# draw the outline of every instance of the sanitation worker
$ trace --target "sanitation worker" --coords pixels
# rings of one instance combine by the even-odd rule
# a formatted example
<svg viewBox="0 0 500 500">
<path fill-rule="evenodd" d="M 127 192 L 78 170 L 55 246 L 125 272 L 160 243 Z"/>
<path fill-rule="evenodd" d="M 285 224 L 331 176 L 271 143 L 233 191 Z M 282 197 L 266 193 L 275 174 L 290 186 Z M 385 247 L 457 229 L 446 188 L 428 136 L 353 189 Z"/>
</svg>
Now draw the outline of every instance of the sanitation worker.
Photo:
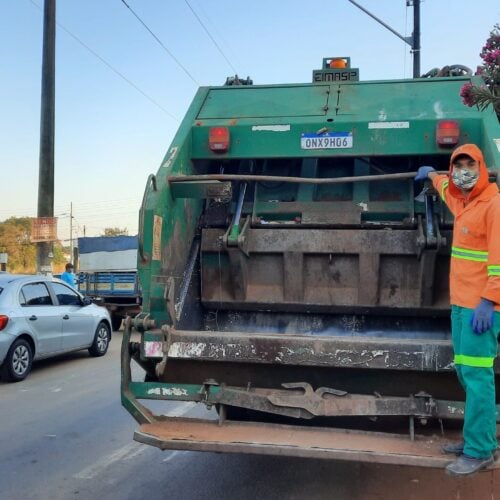
<svg viewBox="0 0 500 500">
<path fill-rule="evenodd" d="M 454 362 L 459 380 L 466 393 L 465 413 L 463 431 L 463 442 L 446 444 L 442 452 L 459 455 L 457 459 L 446 467 L 448 473 L 454 475 L 470 474 L 487 467 L 494 462 L 494 454 L 497 448 L 495 399 L 494 360 L 497 355 L 497 338 L 500 331 L 500 197 L 498 185 L 489 182 L 487 169 L 481 150 L 473 144 L 465 144 L 455 149 L 451 155 L 449 175 L 438 175 L 432 167 L 424 166 L 419 168 L 415 180 L 431 179 L 435 188 L 454 216 L 454 224 L 450 272 L 450 297 Z"/>
<path fill-rule="evenodd" d="M 61 275 L 61 279 L 71 286 L 71 287 L 76 288 L 75 281 L 75 276 L 73 272 L 74 267 L 72 263 L 67 263 L 65 267 L 65 271 Z"/>
</svg>

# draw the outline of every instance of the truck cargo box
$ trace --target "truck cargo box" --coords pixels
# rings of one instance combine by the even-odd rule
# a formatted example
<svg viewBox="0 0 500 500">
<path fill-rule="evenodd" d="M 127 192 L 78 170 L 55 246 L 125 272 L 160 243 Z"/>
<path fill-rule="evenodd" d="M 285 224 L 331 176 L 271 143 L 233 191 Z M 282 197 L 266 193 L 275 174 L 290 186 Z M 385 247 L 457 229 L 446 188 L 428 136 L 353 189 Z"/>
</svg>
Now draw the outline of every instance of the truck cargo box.
<svg viewBox="0 0 500 500">
<path fill-rule="evenodd" d="M 84 237 L 78 238 L 78 288 L 80 292 L 105 306 L 110 311 L 113 329 L 119 329 L 124 318 L 128 315 L 134 316 L 140 312 L 141 292 L 138 280 L 137 267 L 138 236 L 114 236 L 112 237 Z"/>
</svg>

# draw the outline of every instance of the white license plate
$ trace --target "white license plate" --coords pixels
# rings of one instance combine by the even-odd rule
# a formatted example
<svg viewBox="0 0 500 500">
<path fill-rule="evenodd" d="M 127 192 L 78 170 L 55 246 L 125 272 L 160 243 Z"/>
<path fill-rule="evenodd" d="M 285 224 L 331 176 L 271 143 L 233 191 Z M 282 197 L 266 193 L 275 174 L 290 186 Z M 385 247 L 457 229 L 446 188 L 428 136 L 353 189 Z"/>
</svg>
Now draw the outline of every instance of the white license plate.
<svg viewBox="0 0 500 500">
<path fill-rule="evenodd" d="M 353 148 L 353 137 L 351 133 L 340 133 L 329 133 L 319 136 L 315 134 L 302 134 L 301 139 L 301 149 L 313 150 L 320 149 L 336 149 Z"/>
</svg>

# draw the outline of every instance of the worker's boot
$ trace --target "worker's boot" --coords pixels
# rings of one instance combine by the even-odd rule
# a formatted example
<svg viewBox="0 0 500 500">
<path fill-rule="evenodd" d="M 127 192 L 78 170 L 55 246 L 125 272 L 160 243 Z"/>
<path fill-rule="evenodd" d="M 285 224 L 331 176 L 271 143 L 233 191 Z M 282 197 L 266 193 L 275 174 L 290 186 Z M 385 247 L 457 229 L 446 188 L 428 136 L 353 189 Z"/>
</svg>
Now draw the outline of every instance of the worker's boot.
<svg viewBox="0 0 500 500">
<path fill-rule="evenodd" d="M 446 443 L 442 448 L 442 452 L 447 454 L 451 454 L 460 455 L 463 453 L 465 442 L 464 444 L 464 440 L 459 442 L 454 442 Z"/>
<path fill-rule="evenodd" d="M 453 475 L 465 475 L 472 474 L 486 468 L 494 463 L 494 457 L 492 456 L 485 458 L 475 458 L 462 454 L 453 462 L 446 466 L 446 470 L 448 474 Z"/>
</svg>

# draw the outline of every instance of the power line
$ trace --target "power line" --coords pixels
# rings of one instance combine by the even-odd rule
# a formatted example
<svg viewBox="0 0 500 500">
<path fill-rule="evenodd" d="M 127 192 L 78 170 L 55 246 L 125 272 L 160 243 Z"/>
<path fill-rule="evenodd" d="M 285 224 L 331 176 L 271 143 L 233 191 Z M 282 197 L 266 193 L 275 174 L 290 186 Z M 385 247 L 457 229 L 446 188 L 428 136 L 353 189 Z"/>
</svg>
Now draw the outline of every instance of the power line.
<svg viewBox="0 0 500 500">
<path fill-rule="evenodd" d="M 226 48 L 227 51 L 227 48 L 232 55 L 237 57 L 234 51 L 232 46 L 228 43 L 226 38 L 225 38 L 223 33 L 219 30 L 215 22 L 210 17 L 206 10 L 204 9 L 203 4 L 198 1 L 196 4 L 196 9 L 204 19 L 208 22 L 212 29 L 212 31 L 217 38 L 217 39 L 221 41 L 221 46 Z M 241 65 L 237 59 L 237 64 L 241 69 Z M 233 62 L 235 57 L 232 57 Z"/>
<path fill-rule="evenodd" d="M 133 202 L 130 200 L 123 200 L 123 198 L 116 199 L 85 201 L 83 202 L 73 201 L 75 207 L 80 211 L 90 210 L 88 208 L 98 208 L 99 212 L 107 208 L 125 208 L 134 209 L 139 207 L 141 203 L 143 193 L 139 193 L 137 199 Z M 36 207 L 32 207 L 13 207 L 6 209 L 7 208 L 0 209 L 0 214 L 5 213 L 10 213 L 14 211 L 19 212 L 36 212 Z M 55 205 L 55 212 L 68 212 L 68 203 L 60 203 Z"/>
<path fill-rule="evenodd" d="M 75 35 L 60 23 L 56 22 L 57 26 L 60 28 L 86 49 L 116 74 L 130 85 L 137 91 L 166 114 L 179 123 L 179 119 L 146 93 L 114 67 Z M 40 6 L 33 1 L 35 0 L 29 0 L 32 4 L 40 10 L 42 10 Z"/>
<path fill-rule="evenodd" d="M 117 215 L 131 215 L 139 213 L 139 206 L 135 207 L 127 207 L 113 206 L 111 207 L 104 207 L 101 209 L 96 209 L 92 210 L 90 209 L 82 210 L 77 208 L 74 213 L 78 215 L 73 215 L 73 218 L 102 218 Z M 0 224 L 5 221 L 1 219 L 7 220 L 11 218 L 19 219 L 20 218 L 36 218 L 36 210 L 25 211 L 13 209 L 5 215 L 0 214 Z M 65 220 L 69 220 L 69 216 L 58 214 L 60 213 L 55 213 L 54 217 Z M 57 209 L 56 212 L 60 212 Z M 15 212 L 15 214 L 11 213 Z"/>
<path fill-rule="evenodd" d="M 231 67 L 235 74 L 237 74 L 237 72 L 235 68 L 231 62 L 227 57 L 209 31 L 203 22 L 190 4 L 188 0 L 185 0 L 186 5 L 187 5 L 202 27 L 216 47 L 220 53 L 224 58 L 229 65 Z"/>
<path fill-rule="evenodd" d="M 176 63 L 186 74 L 198 87 L 200 84 L 192 75 L 186 68 L 167 47 L 163 43 L 138 15 L 130 6 L 125 0 L 121 0 L 121 1 L 144 27 L 153 37 L 160 45 L 163 49 Z"/>
</svg>

